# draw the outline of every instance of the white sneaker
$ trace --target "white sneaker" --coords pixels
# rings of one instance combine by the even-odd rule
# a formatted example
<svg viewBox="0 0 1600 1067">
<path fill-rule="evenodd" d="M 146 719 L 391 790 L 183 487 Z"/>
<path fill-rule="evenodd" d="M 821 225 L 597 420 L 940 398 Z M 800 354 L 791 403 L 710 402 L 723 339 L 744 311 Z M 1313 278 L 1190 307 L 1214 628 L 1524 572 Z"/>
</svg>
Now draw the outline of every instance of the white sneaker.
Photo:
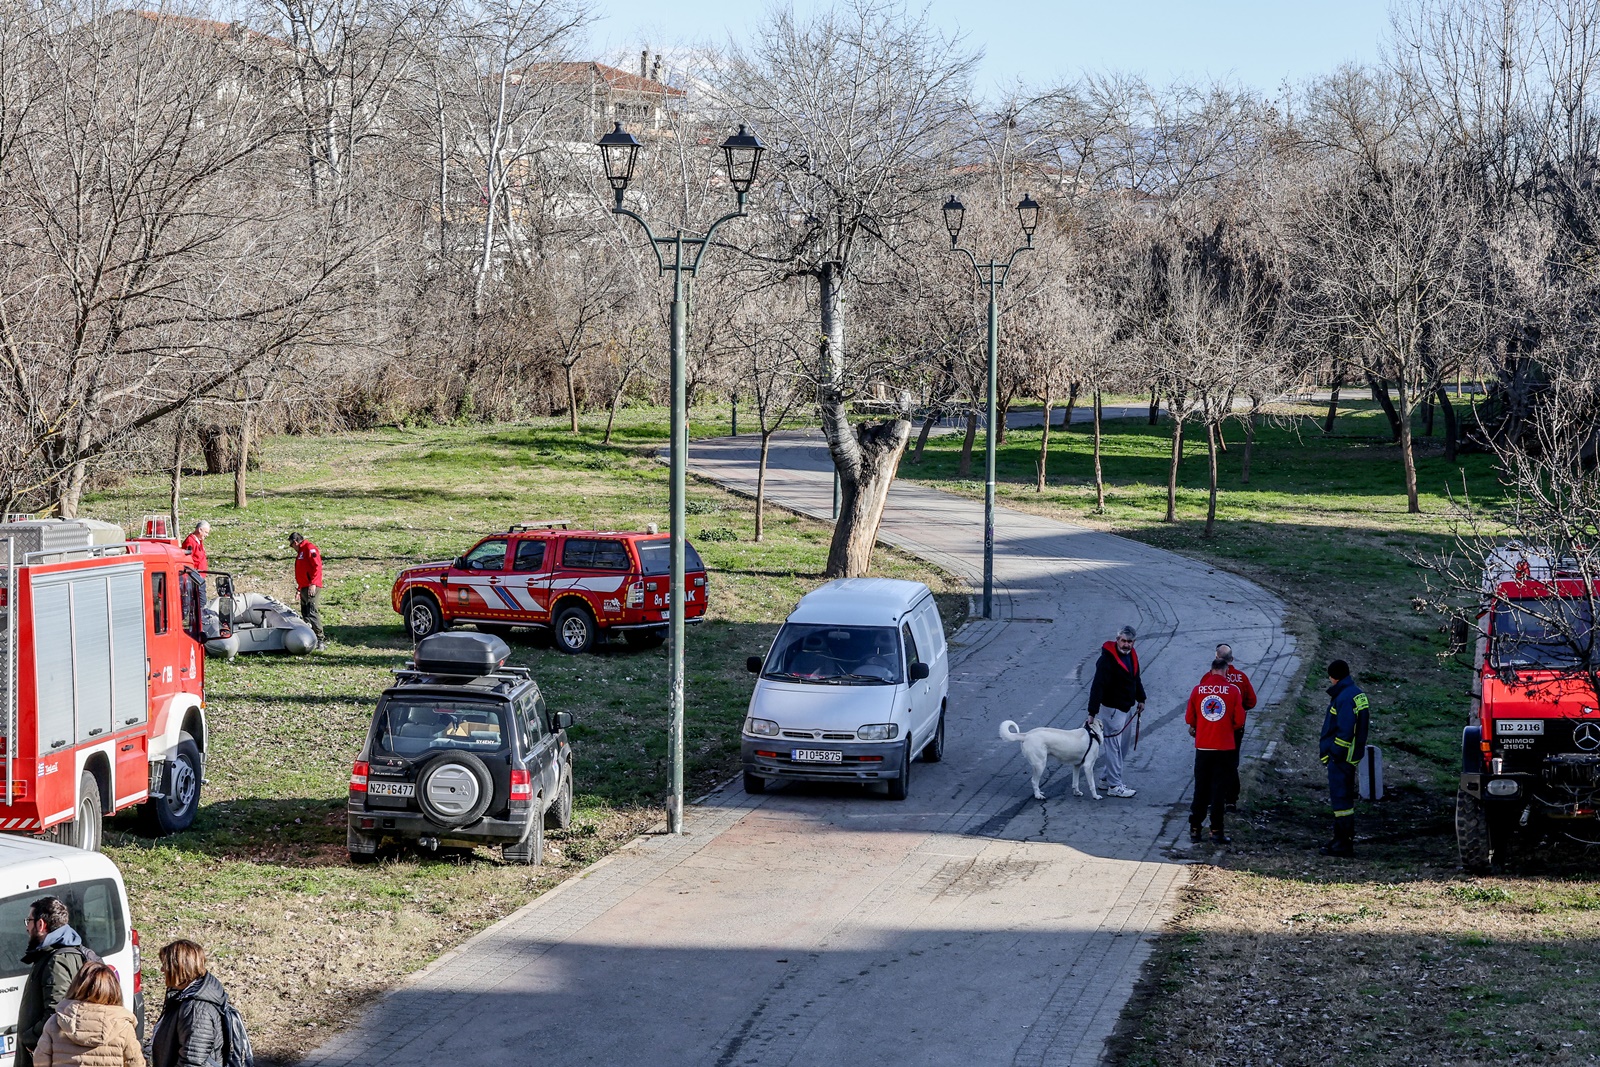
<svg viewBox="0 0 1600 1067">
<path fill-rule="evenodd" d="M 1106 790 L 1106 795 L 1115 798 L 1121 798 L 1123 799 L 1135 797 L 1137 791 L 1124 785 L 1120 785 Z"/>
</svg>

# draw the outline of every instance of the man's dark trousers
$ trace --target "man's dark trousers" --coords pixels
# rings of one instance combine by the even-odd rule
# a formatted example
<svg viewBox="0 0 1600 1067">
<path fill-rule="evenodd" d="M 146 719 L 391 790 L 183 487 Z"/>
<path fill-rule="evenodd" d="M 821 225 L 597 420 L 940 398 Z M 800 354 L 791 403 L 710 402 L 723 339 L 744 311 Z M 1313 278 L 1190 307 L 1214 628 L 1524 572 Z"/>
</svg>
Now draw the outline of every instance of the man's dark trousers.
<svg viewBox="0 0 1600 1067">
<path fill-rule="evenodd" d="M 1222 834 L 1224 825 L 1224 806 L 1226 802 L 1227 788 L 1232 775 L 1233 751 L 1197 749 L 1195 753 L 1194 775 L 1195 781 L 1190 820 L 1191 826 L 1198 828 L 1209 814 L 1212 834 Z"/>
</svg>

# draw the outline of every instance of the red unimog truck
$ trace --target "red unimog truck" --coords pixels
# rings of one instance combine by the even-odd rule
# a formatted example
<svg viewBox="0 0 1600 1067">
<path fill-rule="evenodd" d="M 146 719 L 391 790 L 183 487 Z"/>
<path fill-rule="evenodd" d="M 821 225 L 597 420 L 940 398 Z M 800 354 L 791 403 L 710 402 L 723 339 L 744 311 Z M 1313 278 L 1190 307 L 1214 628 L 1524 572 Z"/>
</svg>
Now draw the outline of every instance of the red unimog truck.
<svg viewBox="0 0 1600 1067">
<path fill-rule="evenodd" d="M 1481 872 L 1553 832 L 1587 843 L 1600 843 L 1600 655 L 1595 648 L 1594 618 L 1600 581 L 1585 580 L 1576 561 L 1554 558 L 1551 553 L 1512 545 L 1495 551 L 1486 570 L 1473 659 L 1472 715 L 1463 735 L 1462 772 L 1455 813 L 1458 845 L 1463 866 Z M 1467 637 L 1472 628 L 1458 626 L 1458 637 Z"/>
</svg>

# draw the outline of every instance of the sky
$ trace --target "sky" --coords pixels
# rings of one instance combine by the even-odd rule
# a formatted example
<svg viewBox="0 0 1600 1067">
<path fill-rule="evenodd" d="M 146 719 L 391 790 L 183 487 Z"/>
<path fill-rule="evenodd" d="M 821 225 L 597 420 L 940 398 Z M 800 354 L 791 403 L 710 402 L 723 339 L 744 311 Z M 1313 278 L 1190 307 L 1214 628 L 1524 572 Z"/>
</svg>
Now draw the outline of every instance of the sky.
<svg viewBox="0 0 1600 1067">
<path fill-rule="evenodd" d="M 1348 61 L 1374 61 L 1388 24 L 1389 0 L 1148 0 L 1132 3 L 1108 0 L 930 0 L 930 19 L 947 32 L 964 31 L 970 45 L 985 50 L 977 87 L 984 96 L 1020 80 L 1042 86 L 1085 69 L 1139 72 L 1159 83 L 1180 76 L 1221 77 L 1270 93 L 1286 78 L 1295 83 Z M 590 32 L 597 57 L 639 52 L 646 44 L 654 51 L 723 41 L 757 23 L 767 7 L 765 0 L 672 0 L 597 0 L 601 19 Z M 796 0 L 802 11 L 809 0 Z"/>
</svg>

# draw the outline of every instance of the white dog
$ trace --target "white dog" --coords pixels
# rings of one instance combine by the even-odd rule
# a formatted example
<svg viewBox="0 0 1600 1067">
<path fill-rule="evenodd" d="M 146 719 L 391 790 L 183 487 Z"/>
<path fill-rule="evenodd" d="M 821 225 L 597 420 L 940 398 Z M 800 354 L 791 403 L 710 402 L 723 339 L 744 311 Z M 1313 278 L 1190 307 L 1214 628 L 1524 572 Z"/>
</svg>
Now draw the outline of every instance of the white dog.
<svg viewBox="0 0 1600 1067">
<path fill-rule="evenodd" d="M 1095 766 L 1098 755 L 1103 746 L 1103 728 L 1097 719 L 1091 718 L 1085 728 L 1069 730 L 1041 727 L 1022 733 L 1014 721 L 1007 720 L 1000 725 L 999 733 L 1002 740 L 1021 742 L 1022 753 L 1031 766 L 1033 796 L 1041 801 L 1046 799 L 1039 786 L 1046 772 L 1048 760 L 1052 756 L 1070 768 L 1073 776 L 1073 795 L 1083 796 L 1078 781 L 1081 774 L 1086 780 L 1091 796 L 1096 800 L 1101 799 L 1095 784 Z"/>
</svg>

